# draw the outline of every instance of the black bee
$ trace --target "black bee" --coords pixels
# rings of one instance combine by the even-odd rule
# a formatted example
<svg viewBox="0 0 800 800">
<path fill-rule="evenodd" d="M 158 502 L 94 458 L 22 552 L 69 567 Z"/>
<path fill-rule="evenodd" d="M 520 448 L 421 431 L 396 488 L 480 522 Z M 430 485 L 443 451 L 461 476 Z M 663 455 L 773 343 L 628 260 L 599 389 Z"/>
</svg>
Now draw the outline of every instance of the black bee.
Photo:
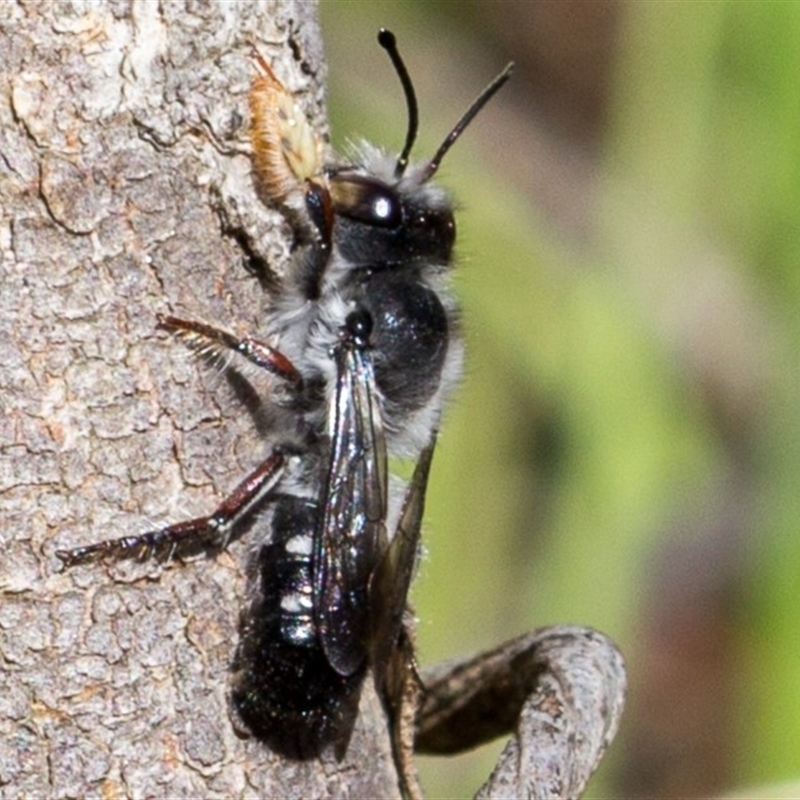
<svg viewBox="0 0 800 800">
<path fill-rule="evenodd" d="M 290 273 L 277 293 L 265 327 L 276 347 L 252 338 L 239 339 L 209 325 L 165 316 L 158 322 L 199 351 L 217 355 L 233 352 L 277 376 L 274 437 L 269 455 L 212 514 L 142 534 L 57 552 L 66 565 L 124 557 L 169 559 L 227 545 L 245 516 L 251 520 L 250 595 L 241 617 L 240 640 L 233 666 L 232 705 L 251 733 L 285 756 L 314 758 L 329 746 L 341 757 L 349 741 L 364 675 L 371 666 L 381 696 L 395 722 L 400 715 L 403 675 L 409 672 L 410 644 L 404 623 L 407 595 L 417 557 L 426 485 L 443 404 L 459 377 L 462 355 L 454 300 L 447 286 L 456 225 L 448 195 L 431 181 L 444 155 L 478 111 L 510 76 L 511 64 L 482 93 L 428 162 L 412 167 L 407 161 L 418 130 L 414 92 L 391 33 L 382 30 L 378 39 L 390 55 L 404 87 L 410 117 L 405 146 L 398 158 L 364 143 L 351 164 L 324 164 L 318 139 L 288 93 L 263 59 L 250 96 L 255 179 L 266 199 L 292 211 L 303 241 Z M 386 454 L 417 459 L 409 485 L 391 484 Z"/>
</svg>

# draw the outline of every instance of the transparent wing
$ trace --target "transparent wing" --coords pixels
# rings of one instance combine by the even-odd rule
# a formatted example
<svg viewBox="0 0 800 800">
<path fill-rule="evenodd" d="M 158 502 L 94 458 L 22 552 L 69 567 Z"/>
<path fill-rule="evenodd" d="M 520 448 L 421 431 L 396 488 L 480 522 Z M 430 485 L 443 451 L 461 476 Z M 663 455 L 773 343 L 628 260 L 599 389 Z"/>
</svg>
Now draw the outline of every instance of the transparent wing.
<svg viewBox="0 0 800 800">
<path fill-rule="evenodd" d="M 358 336 L 344 332 L 336 351 L 337 377 L 334 401 L 331 406 L 329 424 L 331 452 L 323 501 L 324 505 L 320 534 L 316 537 L 314 560 L 314 605 L 323 648 L 332 667 L 342 675 L 351 675 L 362 666 L 366 658 L 369 634 L 369 582 L 379 560 L 386 549 L 387 477 L 387 454 L 371 357 L 365 345 Z"/>
<path fill-rule="evenodd" d="M 407 648 L 397 646 L 402 638 L 402 629 L 408 594 L 419 556 L 421 530 L 426 492 L 436 439 L 435 431 L 430 442 L 421 452 L 405 494 L 403 505 L 393 538 L 377 566 L 370 586 L 371 630 L 371 656 L 377 685 L 390 700 L 400 690 L 398 670 L 403 672 L 411 653 L 410 641 Z M 395 655 L 399 656 L 401 663 L 392 663 Z"/>
</svg>

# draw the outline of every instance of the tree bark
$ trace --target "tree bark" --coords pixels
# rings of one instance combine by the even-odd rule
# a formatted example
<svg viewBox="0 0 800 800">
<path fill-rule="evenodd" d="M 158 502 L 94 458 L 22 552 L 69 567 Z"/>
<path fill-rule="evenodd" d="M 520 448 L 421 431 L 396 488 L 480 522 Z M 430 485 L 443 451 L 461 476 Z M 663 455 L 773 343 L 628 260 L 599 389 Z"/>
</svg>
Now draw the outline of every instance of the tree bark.
<svg viewBox="0 0 800 800">
<path fill-rule="evenodd" d="M 362 712 L 345 761 L 283 762 L 256 741 L 237 738 L 229 717 L 227 688 L 244 585 L 245 543 L 235 543 L 221 556 L 171 568 L 132 563 L 58 570 L 55 551 L 207 513 L 264 455 L 256 397 L 263 388 L 257 377 L 236 387 L 210 373 L 178 342 L 155 329 L 158 312 L 204 321 L 242 333 L 258 333 L 271 269 L 279 273 L 290 257 L 291 233 L 280 215 L 260 204 L 251 179 L 247 137 L 247 93 L 253 69 L 249 46 L 254 43 L 321 125 L 324 65 L 315 3 L 304 0 L 161 3 L 133 0 L 97 4 L 76 1 L 61 3 L 4 3 L 0 23 L 0 329 L 0 671 L 0 786 L 11 796 L 201 797 L 236 796 L 389 797 L 398 793 L 384 720 L 367 680 Z M 259 265 L 259 280 L 245 265 Z"/>
</svg>

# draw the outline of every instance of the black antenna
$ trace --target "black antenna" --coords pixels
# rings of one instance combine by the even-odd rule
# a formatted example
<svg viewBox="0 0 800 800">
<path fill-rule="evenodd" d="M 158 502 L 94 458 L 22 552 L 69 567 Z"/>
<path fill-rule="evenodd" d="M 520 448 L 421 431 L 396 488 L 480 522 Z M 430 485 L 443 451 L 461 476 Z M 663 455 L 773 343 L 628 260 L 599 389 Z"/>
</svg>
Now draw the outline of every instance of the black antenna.
<svg viewBox="0 0 800 800">
<path fill-rule="evenodd" d="M 419 182 L 425 183 L 434 175 L 440 165 L 442 159 L 464 130 L 478 113 L 493 96 L 509 79 L 514 69 L 514 63 L 510 62 L 505 68 L 482 92 L 447 136 L 426 167 Z"/>
<path fill-rule="evenodd" d="M 378 35 L 378 42 L 388 53 L 399 78 L 406 98 L 408 113 L 408 127 L 405 145 L 397 160 L 395 171 L 395 178 L 401 178 L 408 164 L 409 156 L 417 135 L 419 122 L 417 101 L 411 79 L 398 51 L 394 34 L 387 29 L 381 28 Z"/>
</svg>

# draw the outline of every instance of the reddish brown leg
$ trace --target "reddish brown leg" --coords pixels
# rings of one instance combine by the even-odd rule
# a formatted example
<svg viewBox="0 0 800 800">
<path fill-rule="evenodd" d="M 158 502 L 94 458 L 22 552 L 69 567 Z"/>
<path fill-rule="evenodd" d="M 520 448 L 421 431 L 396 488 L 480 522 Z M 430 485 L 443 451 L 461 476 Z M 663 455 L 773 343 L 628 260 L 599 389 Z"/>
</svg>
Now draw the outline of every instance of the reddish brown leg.
<svg viewBox="0 0 800 800">
<path fill-rule="evenodd" d="M 264 462 L 236 487 L 211 515 L 181 522 L 138 535 L 107 540 L 81 547 L 56 551 L 57 557 L 67 566 L 98 561 L 136 558 L 145 559 L 154 558 L 165 561 L 194 554 L 213 547 L 221 548 L 228 544 L 233 526 L 256 500 L 268 493 L 276 484 L 282 475 L 285 458 L 284 453 L 275 450 Z"/>
<path fill-rule="evenodd" d="M 238 353 L 249 361 L 279 377 L 297 388 L 302 382 L 301 375 L 289 359 L 273 347 L 251 337 L 238 338 L 222 330 L 200 322 L 185 320 L 176 317 L 159 315 L 158 320 L 159 327 L 177 334 L 191 347 L 201 353 L 217 353 L 221 350 L 225 349 Z"/>
</svg>

